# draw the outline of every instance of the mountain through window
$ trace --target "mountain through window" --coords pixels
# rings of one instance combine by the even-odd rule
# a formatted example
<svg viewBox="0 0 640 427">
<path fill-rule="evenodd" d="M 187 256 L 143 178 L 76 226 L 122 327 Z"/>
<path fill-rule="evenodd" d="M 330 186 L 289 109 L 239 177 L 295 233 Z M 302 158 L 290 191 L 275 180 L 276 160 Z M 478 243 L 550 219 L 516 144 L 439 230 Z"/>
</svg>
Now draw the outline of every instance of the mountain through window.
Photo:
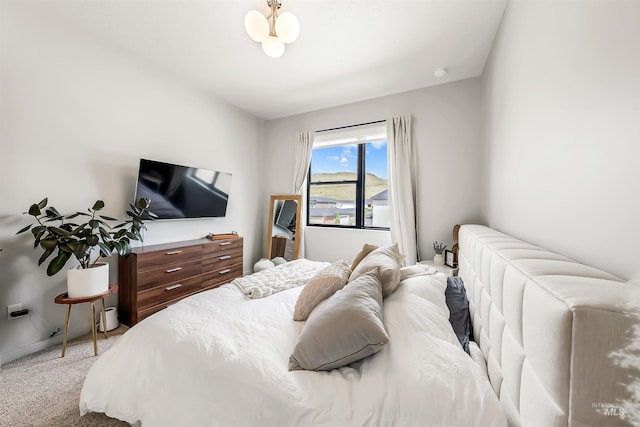
<svg viewBox="0 0 640 427">
<path fill-rule="evenodd" d="M 359 228 L 389 228 L 389 213 L 386 122 L 379 122 L 373 124 L 363 125 L 316 133 L 309 174 L 307 198 L 307 225 Z"/>
</svg>

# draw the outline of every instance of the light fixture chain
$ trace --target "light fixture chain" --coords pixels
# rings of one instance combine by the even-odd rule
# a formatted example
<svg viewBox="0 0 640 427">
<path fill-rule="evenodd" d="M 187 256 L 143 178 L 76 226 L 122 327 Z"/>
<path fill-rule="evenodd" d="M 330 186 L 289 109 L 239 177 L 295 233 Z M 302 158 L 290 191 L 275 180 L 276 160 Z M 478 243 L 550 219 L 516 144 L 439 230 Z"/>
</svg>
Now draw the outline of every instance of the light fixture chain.
<svg viewBox="0 0 640 427">
<path fill-rule="evenodd" d="M 281 6 L 281 0 L 267 0 L 267 3 L 271 10 L 271 14 L 266 18 L 269 22 L 269 36 L 277 37 L 276 28 L 275 30 L 276 21 L 278 14 L 278 10 Z"/>
</svg>

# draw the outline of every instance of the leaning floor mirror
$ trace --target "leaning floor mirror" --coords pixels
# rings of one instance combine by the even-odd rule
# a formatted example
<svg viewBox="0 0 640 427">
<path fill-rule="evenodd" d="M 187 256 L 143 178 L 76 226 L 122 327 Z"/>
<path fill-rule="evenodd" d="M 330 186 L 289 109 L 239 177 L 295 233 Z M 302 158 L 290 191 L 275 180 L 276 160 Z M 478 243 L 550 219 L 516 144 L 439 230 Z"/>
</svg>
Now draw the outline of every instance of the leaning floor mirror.
<svg viewBox="0 0 640 427">
<path fill-rule="evenodd" d="M 301 195 L 272 195 L 270 199 L 270 204 L 269 225 L 267 239 L 267 254 L 270 259 L 278 257 L 282 257 L 288 261 L 293 260 L 298 258 L 299 246 L 299 241 L 296 237 L 296 233 L 299 229 L 299 225 L 301 213 Z"/>
</svg>

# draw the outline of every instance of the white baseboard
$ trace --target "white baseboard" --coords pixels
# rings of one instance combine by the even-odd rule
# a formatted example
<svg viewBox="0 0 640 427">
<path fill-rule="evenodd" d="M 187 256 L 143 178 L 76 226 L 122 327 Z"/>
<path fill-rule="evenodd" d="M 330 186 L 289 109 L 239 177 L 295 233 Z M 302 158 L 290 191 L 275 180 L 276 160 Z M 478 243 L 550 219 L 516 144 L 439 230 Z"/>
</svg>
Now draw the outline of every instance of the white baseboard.
<svg viewBox="0 0 640 427">
<path fill-rule="evenodd" d="M 53 345 L 61 344 L 63 340 L 63 334 L 61 331 L 59 334 L 51 338 L 47 338 L 4 353 L 0 353 L 0 368 L 2 364 L 1 362 L 7 363 L 25 356 L 45 349 Z M 72 339 L 85 334 L 88 332 L 86 328 L 70 328 L 69 333 L 68 340 Z"/>
</svg>

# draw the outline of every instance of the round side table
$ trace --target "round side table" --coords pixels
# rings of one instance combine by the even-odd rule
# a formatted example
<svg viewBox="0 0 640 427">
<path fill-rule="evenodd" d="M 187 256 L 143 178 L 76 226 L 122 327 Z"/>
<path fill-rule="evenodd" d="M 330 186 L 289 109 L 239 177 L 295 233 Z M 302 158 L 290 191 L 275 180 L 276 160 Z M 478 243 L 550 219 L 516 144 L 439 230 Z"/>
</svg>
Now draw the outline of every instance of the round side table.
<svg viewBox="0 0 640 427">
<path fill-rule="evenodd" d="M 106 317 L 104 298 L 118 291 L 118 285 L 109 285 L 109 289 L 105 292 L 94 296 L 79 298 L 70 298 L 66 292 L 55 297 L 54 302 L 57 304 L 66 304 L 67 306 L 64 330 L 62 353 L 62 357 L 64 357 L 66 349 L 68 333 L 71 308 L 72 305 L 86 302 L 90 303 L 91 309 L 91 325 L 94 348 L 94 355 L 98 356 L 97 343 L 97 333 L 95 325 L 95 302 L 99 299 L 102 303 L 102 307 L 101 314 L 104 327 L 104 337 L 107 338 Z"/>
</svg>

